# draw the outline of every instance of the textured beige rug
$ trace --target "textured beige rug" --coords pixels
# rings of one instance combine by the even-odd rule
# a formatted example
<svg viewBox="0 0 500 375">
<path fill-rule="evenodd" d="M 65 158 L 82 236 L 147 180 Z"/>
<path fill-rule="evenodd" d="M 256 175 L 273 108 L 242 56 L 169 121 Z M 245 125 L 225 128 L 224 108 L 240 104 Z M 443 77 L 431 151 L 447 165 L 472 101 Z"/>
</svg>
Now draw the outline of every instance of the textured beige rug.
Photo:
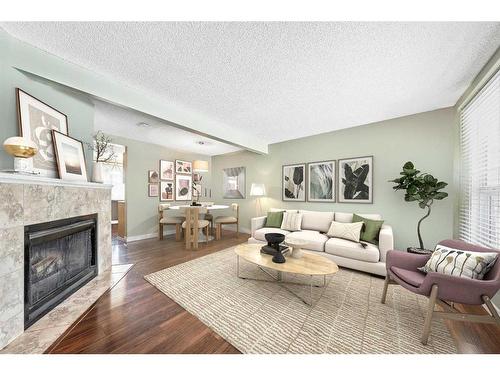
<svg viewBox="0 0 500 375">
<path fill-rule="evenodd" d="M 448 330 L 442 321 L 434 321 L 428 346 L 419 344 L 427 299 L 411 293 L 398 286 L 390 286 L 386 306 L 380 303 L 383 284 L 383 279 L 359 272 L 343 269 L 333 276 L 327 288 L 314 288 L 314 298 L 319 301 L 311 308 L 277 284 L 273 283 L 239 279 L 236 275 L 236 256 L 231 248 L 145 276 L 147 280 L 199 319 L 243 353 L 456 353 L 456 348 Z M 270 278 L 254 265 L 241 260 L 241 274 L 259 278 Z M 308 287 L 293 286 L 294 291 L 308 298 Z M 300 279 L 286 276 L 287 280 L 299 281 Z"/>
</svg>

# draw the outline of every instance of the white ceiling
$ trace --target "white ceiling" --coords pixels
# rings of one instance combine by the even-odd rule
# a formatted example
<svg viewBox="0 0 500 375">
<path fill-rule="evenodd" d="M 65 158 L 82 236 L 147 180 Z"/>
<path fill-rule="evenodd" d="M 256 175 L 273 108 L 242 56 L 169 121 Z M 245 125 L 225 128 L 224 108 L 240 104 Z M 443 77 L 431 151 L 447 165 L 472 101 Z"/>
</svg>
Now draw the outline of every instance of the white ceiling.
<svg viewBox="0 0 500 375">
<path fill-rule="evenodd" d="M 212 156 L 236 151 L 240 150 L 240 148 L 183 130 L 179 129 L 164 121 L 137 111 L 121 107 L 98 100 L 94 100 L 95 113 L 94 118 L 94 129 L 103 131 L 110 135 L 133 139 L 174 149 L 184 152 L 190 152 Z M 145 123 L 149 125 L 148 127 L 138 126 L 139 123 Z M 197 144 L 198 141 L 203 141 L 204 145 Z"/>
<path fill-rule="evenodd" d="M 272 143 L 450 106 L 454 105 L 475 76 L 500 45 L 500 23 L 456 22 L 422 23 L 363 23 L 341 22 L 330 23 L 248 22 L 218 23 L 181 22 L 146 23 L 142 22 L 92 23 L 49 22 L 45 23 L 0 23 L 2 27 L 13 36 L 93 71 L 105 74 L 130 86 L 159 95 L 170 103 L 175 103 L 202 113 L 217 122 L 224 123 Z"/>
</svg>

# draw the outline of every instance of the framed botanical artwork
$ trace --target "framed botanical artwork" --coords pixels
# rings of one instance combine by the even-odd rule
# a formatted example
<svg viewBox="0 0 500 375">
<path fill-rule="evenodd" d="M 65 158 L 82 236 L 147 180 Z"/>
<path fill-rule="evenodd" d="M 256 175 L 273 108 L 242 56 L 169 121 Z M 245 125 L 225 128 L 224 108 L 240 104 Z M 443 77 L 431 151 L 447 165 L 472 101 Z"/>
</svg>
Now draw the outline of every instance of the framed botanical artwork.
<svg viewBox="0 0 500 375">
<path fill-rule="evenodd" d="M 165 202 L 174 200 L 174 181 L 165 181 L 161 180 L 159 186 L 160 184 L 159 193 L 160 201 Z"/>
<path fill-rule="evenodd" d="M 160 160 L 159 171 L 160 179 L 163 180 L 173 180 L 174 178 L 174 162 L 165 160 Z"/>
<path fill-rule="evenodd" d="M 313 162 L 307 164 L 307 178 L 308 182 L 307 187 L 307 200 L 311 202 L 335 202 L 336 197 L 335 190 L 335 184 L 336 162 L 335 160 L 328 160 L 330 161 Z"/>
<path fill-rule="evenodd" d="M 176 160 L 175 163 L 175 172 L 178 174 L 192 174 L 192 162 L 179 160 Z"/>
<path fill-rule="evenodd" d="M 176 190 L 175 200 L 180 201 L 188 201 L 192 200 L 192 175 L 176 175 L 175 192 Z"/>
<path fill-rule="evenodd" d="M 284 165 L 282 168 L 282 201 L 298 201 L 303 202 L 307 199 L 305 198 L 306 190 L 306 180 L 305 182 L 306 164 L 297 164 L 293 165 Z"/>
<path fill-rule="evenodd" d="M 338 160 L 339 174 L 338 185 L 339 197 L 338 201 L 341 203 L 373 203 L 373 156 L 366 156 L 355 158 Z"/>
<path fill-rule="evenodd" d="M 230 199 L 245 199 L 246 195 L 246 167 L 236 167 L 234 168 L 229 168 L 223 169 L 223 198 Z"/>
<path fill-rule="evenodd" d="M 19 129 L 20 135 L 29 139 L 36 143 L 39 151 L 33 158 L 33 167 L 34 171 L 39 172 L 41 176 L 53 177 L 57 177 L 57 167 L 51 130 L 54 130 L 64 135 L 68 135 L 68 125 L 67 116 L 54 108 L 16 87 L 16 97 Z"/>
<path fill-rule="evenodd" d="M 87 175 L 84 151 L 82 142 L 52 129 L 52 136 L 56 159 L 56 162 L 59 178 L 66 180 L 83 181 L 87 181 Z"/>
<path fill-rule="evenodd" d="M 148 173 L 148 183 L 158 183 L 159 181 L 159 176 L 157 171 L 153 170 L 149 170 Z"/>
<path fill-rule="evenodd" d="M 151 197 L 158 197 L 159 195 L 159 188 L 157 183 L 148 183 L 148 196 Z"/>
</svg>

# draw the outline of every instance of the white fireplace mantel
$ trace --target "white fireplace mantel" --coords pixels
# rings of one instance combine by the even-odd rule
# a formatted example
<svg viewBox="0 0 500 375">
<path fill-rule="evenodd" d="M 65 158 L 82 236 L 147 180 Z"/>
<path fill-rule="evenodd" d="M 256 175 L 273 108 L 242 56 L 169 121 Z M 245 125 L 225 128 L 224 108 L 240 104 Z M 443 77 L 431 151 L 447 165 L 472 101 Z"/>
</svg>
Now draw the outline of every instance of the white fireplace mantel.
<svg viewBox="0 0 500 375">
<path fill-rule="evenodd" d="M 60 186 L 79 187 L 90 188 L 111 189 L 113 185 L 99 183 L 80 181 L 63 180 L 61 179 L 45 177 L 37 175 L 33 175 L 17 173 L 12 173 L 0 172 L 0 183 L 11 183 L 26 184 L 47 185 Z"/>
</svg>

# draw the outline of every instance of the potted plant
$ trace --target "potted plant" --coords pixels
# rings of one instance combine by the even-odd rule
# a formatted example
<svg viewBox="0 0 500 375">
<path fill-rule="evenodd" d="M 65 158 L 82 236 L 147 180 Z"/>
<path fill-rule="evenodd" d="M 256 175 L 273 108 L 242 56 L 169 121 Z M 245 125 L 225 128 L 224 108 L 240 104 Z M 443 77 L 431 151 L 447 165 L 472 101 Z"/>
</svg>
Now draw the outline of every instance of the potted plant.
<svg viewBox="0 0 500 375">
<path fill-rule="evenodd" d="M 102 131 L 99 131 L 93 135 L 93 142 L 87 144 L 88 148 L 93 151 L 93 161 L 92 182 L 104 183 L 103 174 L 103 163 L 115 161 L 116 155 L 112 146 L 112 139 L 104 134 Z"/>
<path fill-rule="evenodd" d="M 418 221 L 417 227 L 417 231 L 419 242 L 419 249 L 424 250 L 425 249 L 420 230 L 421 224 L 431 213 L 431 207 L 435 200 L 441 200 L 447 197 L 448 193 L 442 191 L 448 184 L 435 178 L 431 175 L 427 173 L 423 173 L 415 168 L 413 163 L 409 161 L 404 164 L 402 172 L 400 172 L 401 177 L 388 181 L 397 184 L 392 188 L 395 190 L 405 190 L 406 192 L 404 198 L 406 202 L 418 202 L 419 207 L 427 210 L 426 214 Z M 412 247 L 407 250 L 413 249 Z"/>
</svg>

